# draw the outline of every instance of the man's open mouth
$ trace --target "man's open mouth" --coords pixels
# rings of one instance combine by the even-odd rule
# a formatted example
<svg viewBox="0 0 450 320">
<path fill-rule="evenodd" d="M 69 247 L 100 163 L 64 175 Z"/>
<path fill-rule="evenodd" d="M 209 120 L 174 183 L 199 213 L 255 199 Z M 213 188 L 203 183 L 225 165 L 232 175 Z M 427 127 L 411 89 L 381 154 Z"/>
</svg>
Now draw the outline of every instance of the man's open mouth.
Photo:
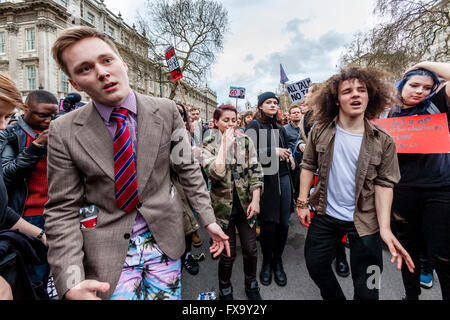
<svg viewBox="0 0 450 320">
<path fill-rule="evenodd" d="M 109 83 L 104 86 L 104 89 L 109 89 L 117 85 L 117 82 L 112 82 L 114 83 Z"/>
</svg>

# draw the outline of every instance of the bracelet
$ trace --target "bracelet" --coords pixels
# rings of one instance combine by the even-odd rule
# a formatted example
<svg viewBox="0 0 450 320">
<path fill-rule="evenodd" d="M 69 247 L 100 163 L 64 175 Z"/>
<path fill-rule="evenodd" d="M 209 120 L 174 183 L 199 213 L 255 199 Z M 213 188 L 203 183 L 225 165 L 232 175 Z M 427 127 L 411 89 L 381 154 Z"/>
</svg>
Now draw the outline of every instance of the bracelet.
<svg viewBox="0 0 450 320">
<path fill-rule="evenodd" d="M 35 238 L 39 239 L 43 238 L 42 237 L 45 233 L 45 231 L 43 230 L 41 230 L 40 234 Z"/>
<path fill-rule="evenodd" d="M 299 199 L 297 199 L 296 206 L 297 208 L 304 209 L 309 209 L 309 201 L 307 200 L 308 201 L 303 201 Z"/>
</svg>

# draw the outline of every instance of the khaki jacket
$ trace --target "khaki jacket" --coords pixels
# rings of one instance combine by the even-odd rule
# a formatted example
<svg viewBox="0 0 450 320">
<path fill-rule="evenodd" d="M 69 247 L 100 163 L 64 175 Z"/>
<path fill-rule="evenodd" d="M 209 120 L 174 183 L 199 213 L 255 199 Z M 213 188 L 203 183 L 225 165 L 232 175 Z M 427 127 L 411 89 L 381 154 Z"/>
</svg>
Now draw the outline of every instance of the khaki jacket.
<svg viewBox="0 0 450 320">
<path fill-rule="evenodd" d="M 395 143 L 388 133 L 373 124 L 365 118 L 365 131 L 357 164 L 355 192 L 355 204 L 354 223 L 360 237 L 373 234 L 379 231 L 379 227 L 375 205 L 375 185 L 392 188 L 400 179 L 400 173 L 396 151 Z M 318 179 L 316 187 L 310 197 L 310 203 L 316 209 L 318 214 L 325 214 L 327 205 L 327 194 L 328 180 L 332 162 L 337 119 L 337 117 L 327 125 L 315 124 L 312 128 L 303 157 L 301 168 L 314 172 L 318 169 Z"/>
<path fill-rule="evenodd" d="M 253 198 L 253 191 L 259 188 L 263 189 L 264 183 L 264 175 L 262 167 L 258 160 L 256 151 L 252 141 L 248 136 L 240 133 L 236 134 L 236 140 L 233 150 L 228 153 L 225 172 L 222 174 L 217 174 L 215 163 L 221 143 L 221 138 L 218 132 L 215 134 L 204 139 L 203 146 L 203 166 L 212 183 L 210 194 L 215 215 L 218 223 L 223 229 L 227 229 L 233 205 L 233 185 L 236 185 L 236 190 L 244 212 L 246 212 Z M 254 225 L 256 218 L 248 220 L 250 227 Z"/>
</svg>

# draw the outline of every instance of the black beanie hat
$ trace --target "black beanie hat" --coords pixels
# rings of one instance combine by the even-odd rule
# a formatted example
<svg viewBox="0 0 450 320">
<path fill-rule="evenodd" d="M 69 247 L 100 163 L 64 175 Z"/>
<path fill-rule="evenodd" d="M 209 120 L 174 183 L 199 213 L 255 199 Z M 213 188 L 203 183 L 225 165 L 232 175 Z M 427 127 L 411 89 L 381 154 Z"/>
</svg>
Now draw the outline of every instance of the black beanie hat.
<svg viewBox="0 0 450 320">
<path fill-rule="evenodd" d="M 259 107 L 268 99 L 273 98 L 277 100 L 279 104 L 280 101 L 278 97 L 277 97 L 275 93 L 271 92 L 265 92 L 258 96 L 258 107 Z"/>
</svg>

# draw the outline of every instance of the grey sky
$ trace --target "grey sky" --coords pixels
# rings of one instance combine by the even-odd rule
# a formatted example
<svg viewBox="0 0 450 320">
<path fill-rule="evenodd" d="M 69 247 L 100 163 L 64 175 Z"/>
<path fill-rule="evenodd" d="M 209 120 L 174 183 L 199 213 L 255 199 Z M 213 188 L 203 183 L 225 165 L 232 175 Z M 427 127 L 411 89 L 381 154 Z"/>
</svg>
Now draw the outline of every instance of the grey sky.
<svg viewBox="0 0 450 320">
<path fill-rule="evenodd" d="M 230 86 L 246 87 L 247 91 L 246 100 L 239 100 L 239 106 L 242 107 L 247 99 L 252 105 L 256 104 L 259 91 L 276 91 L 280 80 L 278 65 L 282 64 L 290 82 L 298 81 L 308 77 L 314 82 L 324 81 L 337 71 L 336 66 L 346 44 L 350 42 L 354 33 L 366 30 L 374 25 L 374 19 L 371 15 L 373 0 L 249 0 L 224 0 L 220 1 L 228 11 L 230 24 L 230 31 L 226 36 L 224 51 L 217 56 L 217 61 L 209 73 L 208 86 L 217 92 L 219 104 L 230 102 L 234 104 L 234 100 L 228 98 L 228 91 Z M 120 11 L 128 24 L 132 24 L 136 15 L 136 11 L 144 8 L 145 0 L 136 0 L 131 2 L 120 0 L 104 0 L 107 7 L 116 14 Z"/>
</svg>

